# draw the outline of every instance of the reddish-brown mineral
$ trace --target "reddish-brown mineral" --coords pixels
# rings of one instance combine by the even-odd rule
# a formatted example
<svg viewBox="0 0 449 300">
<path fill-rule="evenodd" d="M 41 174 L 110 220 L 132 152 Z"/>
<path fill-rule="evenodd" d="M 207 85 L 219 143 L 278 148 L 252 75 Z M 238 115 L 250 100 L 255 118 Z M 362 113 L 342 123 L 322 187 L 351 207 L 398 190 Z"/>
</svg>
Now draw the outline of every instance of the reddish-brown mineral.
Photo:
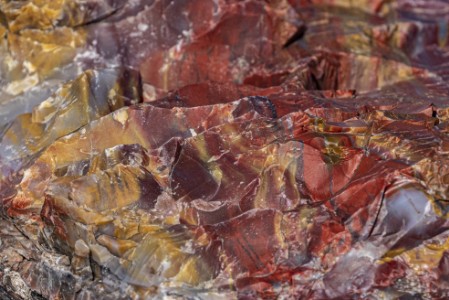
<svg viewBox="0 0 449 300">
<path fill-rule="evenodd" d="M 449 299 L 449 2 L 442 0 L 353 1 L 349 0 L 174 0 L 0 0 L 0 299 L 321 299 Z"/>
</svg>

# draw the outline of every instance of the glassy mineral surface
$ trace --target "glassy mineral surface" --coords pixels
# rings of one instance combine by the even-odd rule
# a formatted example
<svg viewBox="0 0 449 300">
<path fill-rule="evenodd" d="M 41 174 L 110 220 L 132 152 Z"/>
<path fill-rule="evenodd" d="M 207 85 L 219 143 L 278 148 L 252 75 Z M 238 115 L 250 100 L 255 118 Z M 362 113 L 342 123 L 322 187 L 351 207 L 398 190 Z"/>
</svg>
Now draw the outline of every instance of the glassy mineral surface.
<svg viewBox="0 0 449 300">
<path fill-rule="evenodd" d="M 340 0 L 0 0 L 0 299 L 449 299 L 449 2 L 442 0 L 398 0 L 394 1 Z"/>
</svg>

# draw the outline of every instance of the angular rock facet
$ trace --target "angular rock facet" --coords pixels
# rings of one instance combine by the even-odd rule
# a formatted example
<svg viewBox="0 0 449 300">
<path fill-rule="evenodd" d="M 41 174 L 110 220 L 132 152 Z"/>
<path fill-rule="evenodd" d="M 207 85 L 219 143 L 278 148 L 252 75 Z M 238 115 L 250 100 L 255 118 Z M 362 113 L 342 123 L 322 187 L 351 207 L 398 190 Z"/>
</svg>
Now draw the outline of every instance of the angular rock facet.
<svg viewBox="0 0 449 300">
<path fill-rule="evenodd" d="M 147 0 L 0 1 L 0 183 L 0 295 L 6 299 L 148 299 L 167 296 L 211 298 L 374 299 L 407 298 L 448 299 L 449 238 L 448 227 L 449 140 L 447 136 L 449 120 L 448 52 L 446 5 L 441 1 L 264 1 L 204 0 L 184 1 Z"/>
</svg>

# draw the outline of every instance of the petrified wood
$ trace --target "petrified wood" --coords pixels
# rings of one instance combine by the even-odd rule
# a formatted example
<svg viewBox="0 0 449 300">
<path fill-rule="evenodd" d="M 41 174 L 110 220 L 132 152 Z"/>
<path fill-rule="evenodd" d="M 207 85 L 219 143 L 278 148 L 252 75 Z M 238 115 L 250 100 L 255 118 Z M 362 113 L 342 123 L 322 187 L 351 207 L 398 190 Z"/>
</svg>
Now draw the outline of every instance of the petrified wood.
<svg viewBox="0 0 449 300">
<path fill-rule="evenodd" d="M 10 299 L 296 299 L 449 299 L 449 85 L 448 4 L 442 0 L 353 1 L 349 0 L 194 0 L 190 1 L 146 0 L 0 0 L 0 299 Z"/>
</svg>

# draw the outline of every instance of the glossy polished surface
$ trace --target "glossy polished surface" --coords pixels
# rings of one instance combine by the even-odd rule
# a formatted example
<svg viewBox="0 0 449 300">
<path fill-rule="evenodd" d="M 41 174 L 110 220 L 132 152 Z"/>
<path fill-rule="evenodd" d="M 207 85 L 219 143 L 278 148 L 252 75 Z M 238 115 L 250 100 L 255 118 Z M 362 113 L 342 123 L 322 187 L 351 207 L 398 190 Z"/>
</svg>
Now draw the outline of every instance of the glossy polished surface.
<svg viewBox="0 0 449 300">
<path fill-rule="evenodd" d="M 8 299 L 150 299 L 157 297 L 222 299 L 449 299 L 449 89 L 448 2 L 441 0 L 417 1 L 284 0 L 268 1 L 203 0 L 183 1 L 153 0 L 0 1 L 0 210 L 0 296 Z"/>
</svg>

